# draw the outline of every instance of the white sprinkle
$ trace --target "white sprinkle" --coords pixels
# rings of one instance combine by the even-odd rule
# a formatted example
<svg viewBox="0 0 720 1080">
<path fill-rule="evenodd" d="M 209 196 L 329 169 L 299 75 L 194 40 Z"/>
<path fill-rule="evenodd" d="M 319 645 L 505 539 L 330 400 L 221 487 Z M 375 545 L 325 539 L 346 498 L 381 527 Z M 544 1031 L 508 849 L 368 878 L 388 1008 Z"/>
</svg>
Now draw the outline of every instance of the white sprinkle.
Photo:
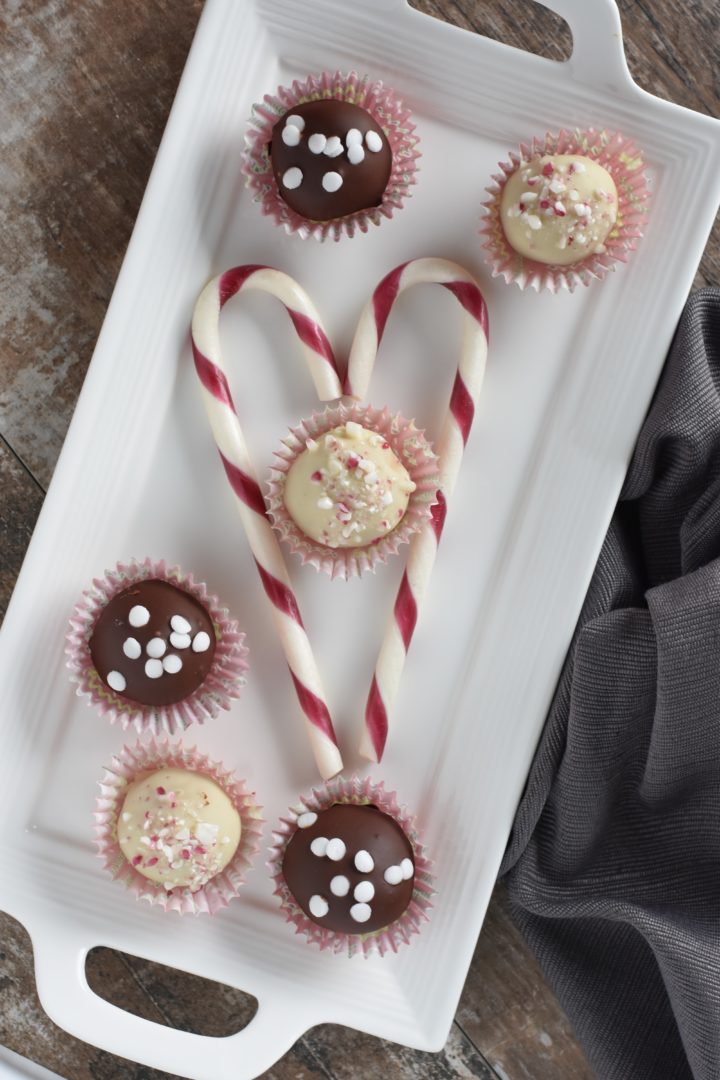
<svg viewBox="0 0 720 1080">
<path fill-rule="evenodd" d="M 403 876 L 401 867 L 397 865 L 392 865 L 386 869 L 383 876 L 386 883 L 390 885 L 398 885 L 403 880 Z"/>
<path fill-rule="evenodd" d="M 307 812 L 300 815 L 297 820 L 298 827 L 302 829 L 310 827 L 317 821 L 317 814 L 313 812 Z"/>
<path fill-rule="evenodd" d="M 372 900 L 375 894 L 375 888 L 371 881 L 361 881 L 355 888 L 353 894 L 355 900 L 359 902 L 366 903 Z"/>
<path fill-rule="evenodd" d="M 150 618 L 150 614 L 148 609 L 142 605 L 135 605 L 130 611 L 128 619 L 131 626 L 138 628 L 147 624 Z"/>
<path fill-rule="evenodd" d="M 200 822 L 195 829 L 195 835 L 198 841 L 204 845 L 211 846 L 216 843 L 219 826 L 215 824 L 206 822 Z"/>
<path fill-rule="evenodd" d="M 350 912 L 351 917 L 355 922 L 362 923 L 367 922 L 373 913 L 369 905 L 365 903 L 356 903 L 351 907 Z"/>
<path fill-rule="evenodd" d="M 282 181 L 285 188 L 289 190 L 293 190 L 297 188 L 301 185 L 303 178 L 303 172 L 297 167 L 291 167 L 283 174 Z"/>
<path fill-rule="evenodd" d="M 161 637 L 154 637 L 146 644 L 146 652 L 149 657 L 156 658 L 160 658 L 165 654 L 167 647 L 166 643 Z"/>
<path fill-rule="evenodd" d="M 286 125 L 281 134 L 282 141 L 285 145 L 293 147 L 298 145 L 301 138 L 301 134 L 300 130 L 296 125 Z"/>
<path fill-rule="evenodd" d="M 189 621 L 181 615 L 176 614 L 171 617 L 170 624 L 173 631 L 183 634 L 189 634 L 191 629 L 191 625 Z"/>
<path fill-rule="evenodd" d="M 170 654 L 165 656 L 162 662 L 164 671 L 171 674 L 177 673 L 182 669 L 183 665 L 182 659 L 175 654 Z"/>
<path fill-rule="evenodd" d="M 123 644 L 123 653 L 130 659 L 137 659 L 140 657 L 142 650 L 140 643 L 134 638 L 128 637 Z"/>
<path fill-rule="evenodd" d="M 540 218 L 537 215 L 531 214 L 526 215 L 526 220 L 531 229 L 536 231 L 541 228 L 542 223 Z"/>
<path fill-rule="evenodd" d="M 209 634 L 205 631 L 200 631 L 195 636 L 192 643 L 192 650 L 196 653 L 201 653 L 207 651 L 209 648 L 211 643 Z"/>
<path fill-rule="evenodd" d="M 346 855 L 346 844 L 339 838 L 331 838 L 327 844 L 326 850 L 326 854 L 329 859 L 336 862 L 341 860 Z"/>
<path fill-rule="evenodd" d="M 333 501 L 327 496 L 322 496 L 317 503 L 318 508 L 323 509 L 332 509 L 333 505 Z"/>
<path fill-rule="evenodd" d="M 329 193 L 333 193 L 339 190 L 343 183 L 342 175 L 334 171 L 329 171 L 324 174 L 322 180 L 322 186 L 325 191 Z"/>
<path fill-rule="evenodd" d="M 403 876 L 403 880 L 408 880 L 414 875 L 414 866 L 412 860 L 409 858 L 404 858 L 401 863 L 400 867 Z"/>
<path fill-rule="evenodd" d="M 308 149 L 314 154 L 321 154 L 324 150 L 327 142 L 326 135 L 319 133 L 315 133 L 310 136 L 308 140 Z"/>
<path fill-rule="evenodd" d="M 295 127 L 301 132 L 305 127 L 305 120 L 301 115 L 293 114 L 286 118 L 285 124 Z"/>
<path fill-rule="evenodd" d="M 163 673 L 163 665 L 161 660 L 157 659 L 149 659 L 145 664 L 145 673 L 148 678 L 155 679 L 161 677 Z"/>
<path fill-rule="evenodd" d="M 352 128 L 348 130 L 345 139 L 348 149 L 353 144 L 360 144 L 362 141 L 362 133 L 356 128 Z"/>
<path fill-rule="evenodd" d="M 173 632 L 170 635 L 170 644 L 177 649 L 183 649 L 189 647 L 191 643 L 191 639 L 189 634 L 184 634 Z"/>
<path fill-rule="evenodd" d="M 360 164 L 364 160 L 365 152 L 362 146 L 358 143 L 353 143 L 348 148 L 347 154 L 349 162 L 354 165 Z"/>
<path fill-rule="evenodd" d="M 109 686 L 114 690 L 118 692 L 123 692 L 126 688 L 126 679 L 119 671 L 112 671 L 108 673 L 106 681 Z"/>
<path fill-rule="evenodd" d="M 322 918 L 327 915 L 329 908 L 328 902 L 321 896 L 316 894 L 312 896 L 309 902 L 309 909 L 312 916 L 316 918 Z"/>
<path fill-rule="evenodd" d="M 371 873 L 374 868 L 374 860 L 368 851 L 363 849 L 358 851 L 355 857 L 354 862 L 356 869 L 362 873 Z"/>
<path fill-rule="evenodd" d="M 324 857 L 326 853 L 329 840 L 324 837 L 315 837 L 311 843 L 310 849 L 313 854 L 319 857 Z"/>
<path fill-rule="evenodd" d="M 383 145 L 381 136 L 376 131 L 368 131 L 365 135 L 365 142 L 368 149 L 372 152 L 376 153 L 380 151 Z"/>
<path fill-rule="evenodd" d="M 341 155 L 344 150 L 341 140 L 338 136 L 332 136 L 327 139 L 323 153 L 327 156 L 333 158 Z"/>
<path fill-rule="evenodd" d="M 348 894 L 350 887 L 349 879 L 343 875 L 338 875 L 333 877 L 330 883 L 330 889 L 334 896 L 343 897 Z"/>
</svg>

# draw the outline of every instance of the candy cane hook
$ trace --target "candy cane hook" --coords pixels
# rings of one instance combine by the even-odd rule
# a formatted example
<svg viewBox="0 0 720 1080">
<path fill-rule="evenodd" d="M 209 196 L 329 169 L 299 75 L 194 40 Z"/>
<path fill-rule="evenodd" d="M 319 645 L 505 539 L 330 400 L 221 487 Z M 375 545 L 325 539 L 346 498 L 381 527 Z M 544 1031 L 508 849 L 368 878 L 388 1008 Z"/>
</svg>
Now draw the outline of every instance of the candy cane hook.
<svg viewBox="0 0 720 1080">
<path fill-rule="evenodd" d="M 439 457 L 440 479 L 438 499 L 429 522 L 412 538 L 406 567 L 379 653 L 366 706 L 363 732 L 359 749 L 364 757 L 379 763 L 382 757 L 408 651 L 433 567 L 446 516 L 447 504 L 456 483 L 482 385 L 487 357 L 488 335 L 487 308 L 478 284 L 464 268 L 451 262 L 435 258 L 422 258 L 400 265 L 382 280 L 361 315 L 349 358 L 346 392 L 361 399 L 367 392 L 379 345 L 393 304 L 401 293 L 416 284 L 431 283 L 442 285 L 454 295 L 462 309 L 463 331 L 460 359 L 444 423 L 436 448 Z"/>
<path fill-rule="evenodd" d="M 230 392 L 220 348 L 219 315 L 224 304 L 240 291 L 255 289 L 270 293 L 281 301 L 287 310 L 303 349 L 320 400 L 331 400 L 341 396 L 342 391 L 334 356 L 316 310 L 304 290 L 288 275 L 268 267 L 251 265 L 234 268 L 211 280 L 201 293 L 195 305 L 192 322 L 192 350 L 209 421 L 229 481 L 236 496 L 236 503 L 274 619 L 306 723 L 306 728 L 318 768 L 324 780 L 335 775 L 343 766 L 319 674 L 279 544 L 266 516 L 266 507 Z"/>
</svg>

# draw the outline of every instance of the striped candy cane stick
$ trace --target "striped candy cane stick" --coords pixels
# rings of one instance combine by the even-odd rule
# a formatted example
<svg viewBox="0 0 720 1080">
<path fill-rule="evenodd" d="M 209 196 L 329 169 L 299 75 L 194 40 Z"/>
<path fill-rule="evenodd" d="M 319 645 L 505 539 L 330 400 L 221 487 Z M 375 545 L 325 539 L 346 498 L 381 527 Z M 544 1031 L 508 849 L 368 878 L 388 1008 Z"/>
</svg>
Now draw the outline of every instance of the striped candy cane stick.
<svg viewBox="0 0 720 1080">
<path fill-rule="evenodd" d="M 342 394 L 334 356 L 315 309 L 307 295 L 293 279 L 283 273 L 267 267 L 250 265 L 231 269 L 210 281 L 198 298 L 192 319 L 192 344 L 196 370 L 201 383 L 206 410 L 225 471 L 237 499 L 236 503 L 276 625 L 303 713 L 311 745 L 319 771 L 325 780 L 342 770 L 342 762 L 320 678 L 279 544 L 266 516 L 265 504 L 234 406 L 225 372 L 220 348 L 219 317 L 223 304 L 240 291 L 258 289 L 276 296 L 286 307 L 301 344 L 320 400 L 333 400 Z"/>
<path fill-rule="evenodd" d="M 464 325 L 460 359 L 447 413 L 437 446 L 440 468 L 440 490 L 430 521 L 412 538 L 406 567 L 380 650 L 367 702 L 360 754 L 376 763 L 381 760 L 408 650 L 433 567 L 446 516 L 447 503 L 456 483 L 484 376 L 488 341 L 488 324 L 486 304 L 476 280 L 460 266 L 442 259 L 422 258 L 401 265 L 383 279 L 361 316 L 350 353 L 346 391 L 361 399 L 367 391 L 377 352 L 389 314 L 398 295 L 413 285 L 424 283 L 437 283 L 453 293 L 461 308 Z"/>
</svg>

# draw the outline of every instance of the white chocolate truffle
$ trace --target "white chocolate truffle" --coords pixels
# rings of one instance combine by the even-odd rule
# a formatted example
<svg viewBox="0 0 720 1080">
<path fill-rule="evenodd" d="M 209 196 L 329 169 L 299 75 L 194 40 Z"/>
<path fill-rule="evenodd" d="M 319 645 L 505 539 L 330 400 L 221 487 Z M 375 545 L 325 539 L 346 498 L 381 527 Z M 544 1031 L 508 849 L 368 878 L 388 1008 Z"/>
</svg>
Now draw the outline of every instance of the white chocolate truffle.
<svg viewBox="0 0 720 1080">
<path fill-rule="evenodd" d="M 210 777 L 178 768 L 167 768 L 144 775 L 129 785 L 117 823 L 117 839 L 123 855 L 139 874 L 169 890 L 178 887 L 196 891 L 223 870 L 233 858 L 240 840 L 241 824 L 238 812 L 226 793 Z"/>
<path fill-rule="evenodd" d="M 332 548 L 362 547 L 371 544 L 393 530 L 404 516 L 415 485 L 404 466 L 382 435 L 351 421 L 331 430 L 316 441 L 312 440 L 288 469 L 283 500 L 289 515 L 304 534 L 319 543 Z"/>
<path fill-rule="evenodd" d="M 617 190 L 611 175 L 594 160 L 580 155 L 544 155 L 521 165 L 508 179 L 503 191 L 500 209 L 501 220 L 507 241 L 513 249 L 523 256 L 550 265 L 566 266 L 580 261 L 591 255 L 604 253 L 606 240 L 616 224 L 618 208 Z"/>
</svg>

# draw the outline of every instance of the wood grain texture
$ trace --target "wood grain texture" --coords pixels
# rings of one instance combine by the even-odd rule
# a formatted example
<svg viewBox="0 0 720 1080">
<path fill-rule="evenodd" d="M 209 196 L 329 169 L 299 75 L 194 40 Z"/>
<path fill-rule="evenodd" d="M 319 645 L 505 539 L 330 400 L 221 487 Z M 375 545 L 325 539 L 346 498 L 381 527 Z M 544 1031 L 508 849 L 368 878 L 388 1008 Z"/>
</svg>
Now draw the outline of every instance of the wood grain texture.
<svg viewBox="0 0 720 1080">
<path fill-rule="evenodd" d="M 0 615 L 5 608 L 59 451 L 115 281 L 200 11 L 202 0 L 123 0 L 122 8 L 111 0 L 6 0 L 0 7 L 0 107 L 4 118 L 0 162 L 0 512 Z M 266 1076 L 280 1080 L 356 1080 L 471 1077 L 522 1080 L 583 1080 L 592 1076 L 559 1008 L 508 915 L 500 888 L 492 902 L 447 1046 L 441 1055 L 421 1054 L 329 1025 L 312 1031 Z M 633 76 L 646 90 L 702 112 L 720 116 L 720 79 L 717 56 L 720 10 L 715 0 L 678 6 L 669 0 L 620 0 L 628 60 Z M 112 1056 L 68 1037 L 44 1016 L 35 995 L 30 942 L 21 926 L 0 912 L 0 1041 L 72 1080 L 151 1080 L 166 1075 Z M 249 1017 L 253 1002 L 239 992 L 102 949 L 92 953 L 87 971 L 93 987 L 116 1004 L 159 1022 L 217 1035 L 234 1031 Z M 421 11 L 561 61 L 571 53 L 571 36 L 562 21 L 538 5 L 514 0 L 411 0 Z M 720 230 L 716 224 L 695 282 L 720 284 Z"/>
</svg>

